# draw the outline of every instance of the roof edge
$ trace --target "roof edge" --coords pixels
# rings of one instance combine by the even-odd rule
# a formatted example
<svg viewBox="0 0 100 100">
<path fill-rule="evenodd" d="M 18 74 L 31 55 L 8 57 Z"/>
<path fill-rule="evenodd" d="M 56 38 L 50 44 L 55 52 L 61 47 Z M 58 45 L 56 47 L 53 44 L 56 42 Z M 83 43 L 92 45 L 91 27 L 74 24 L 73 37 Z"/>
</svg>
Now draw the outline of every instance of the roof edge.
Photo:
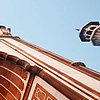
<svg viewBox="0 0 100 100">
<path fill-rule="evenodd" d="M 36 75 L 43 79 L 44 80 L 56 89 L 61 93 L 67 97 L 71 99 L 77 98 L 75 99 L 79 100 L 82 99 L 80 98 L 87 99 L 85 97 L 78 93 L 74 90 L 64 84 L 50 75 L 42 69 L 36 66 L 37 65 L 32 66 L 26 61 L 19 58 L 15 56 L 11 55 L 10 55 L 7 53 L 0 51 L 0 60 L 5 60 L 12 61 L 18 65 L 22 66 L 24 70 L 25 70 L 31 73 L 32 74 Z"/>
<path fill-rule="evenodd" d="M 54 59 L 53 59 L 58 61 L 66 65 L 71 65 L 78 68 L 78 69 L 85 69 L 85 71 L 88 71 L 88 72 L 91 71 L 94 72 L 95 74 L 99 74 L 100 75 L 100 72 L 97 72 L 97 71 L 93 70 L 92 69 L 88 68 L 86 66 L 80 64 L 78 66 L 74 66 L 73 63 L 77 63 L 77 62 L 75 62 L 63 57 L 50 51 L 46 50 L 42 48 L 33 44 L 31 44 L 32 43 L 27 42 L 19 38 L 13 37 L 13 39 L 33 49 L 37 50 L 39 52 L 46 55 L 47 56 Z M 86 70 L 86 69 L 88 69 Z M 79 62 L 78 62 L 79 63 Z M 81 63 L 81 62 L 80 62 Z M 92 74 L 93 74 L 93 73 Z"/>
<path fill-rule="evenodd" d="M 74 62 L 65 58 L 58 55 L 49 51 L 35 45 L 27 42 L 21 39 L 19 39 L 21 38 L 17 36 L 14 36 L 10 37 L 2 37 L 5 38 L 11 38 L 29 47 L 36 50 L 41 53 L 44 54 L 49 57 L 62 63 L 68 66 L 70 66 L 70 67 L 82 72 L 83 73 L 88 75 L 94 78 L 95 76 L 96 79 L 100 78 L 100 73 L 96 71 L 86 67 L 85 65 L 85 67 L 79 64 L 77 65 L 79 66 L 75 66 L 71 63 L 77 63 L 75 62 Z"/>
</svg>

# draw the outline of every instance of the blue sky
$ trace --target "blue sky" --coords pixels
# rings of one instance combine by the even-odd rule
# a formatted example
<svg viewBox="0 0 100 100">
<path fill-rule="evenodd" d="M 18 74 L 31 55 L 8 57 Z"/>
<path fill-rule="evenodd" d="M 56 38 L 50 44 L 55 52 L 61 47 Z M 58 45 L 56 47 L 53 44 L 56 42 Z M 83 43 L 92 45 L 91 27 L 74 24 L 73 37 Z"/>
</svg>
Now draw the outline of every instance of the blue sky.
<svg viewBox="0 0 100 100">
<path fill-rule="evenodd" d="M 24 40 L 43 48 L 57 54 L 73 61 L 80 61 L 85 63 L 87 67 L 99 72 L 100 72 L 100 62 L 99 64 L 100 58 L 100 47 L 93 46 L 92 43 L 82 43 L 79 38 L 78 33 L 75 29 L 80 28 L 84 25 L 91 21 L 100 21 L 100 12 L 99 14 L 100 8 L 100 0 L 5 0 L 0 0 L 0 24 L 9 27 L 11 27 L 12 31 L 12 35 L 21 37 Z"/>
</svg>

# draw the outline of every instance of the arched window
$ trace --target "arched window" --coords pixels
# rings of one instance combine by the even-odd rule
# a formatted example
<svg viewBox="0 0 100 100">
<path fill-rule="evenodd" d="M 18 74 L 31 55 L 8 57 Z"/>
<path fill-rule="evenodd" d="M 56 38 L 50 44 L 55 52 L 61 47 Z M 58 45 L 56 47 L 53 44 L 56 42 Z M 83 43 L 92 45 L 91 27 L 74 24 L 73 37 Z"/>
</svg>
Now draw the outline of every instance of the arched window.
<svg viewBox="0 0 100 100">
<path fill-rule="evenodd" d="M 92 33 L 92 31 L 87 31 L 86 34 L 91 35 Z"/>
<path fill-rule="evenodd" d="M 93 30 L 97 27 L 92 27 L 89 29 Z"/>
</svg>

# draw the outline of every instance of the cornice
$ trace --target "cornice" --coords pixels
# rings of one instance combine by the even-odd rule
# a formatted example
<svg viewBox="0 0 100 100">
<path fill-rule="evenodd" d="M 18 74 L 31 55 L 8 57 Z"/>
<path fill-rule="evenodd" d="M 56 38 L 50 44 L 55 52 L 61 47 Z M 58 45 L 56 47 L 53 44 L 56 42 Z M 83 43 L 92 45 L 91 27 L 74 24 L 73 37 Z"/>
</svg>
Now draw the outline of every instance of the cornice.
<svg viewBox="0 0 100 100">
<path fill-rule="evenodd" d="M 78 62 L 74 62 L 65 58 L 53 53 L 49 51 L 39 47 L 33 44 L 27 42 L 23 40 L 19 37 L 15 36 L 11 36 L 13 37 L 3 37 L 5 38 L 9 38 L 14 39 L 14 40 L 19 42 L 37 51 L 55 60 L 60 62 L 61 63 L 66 65 L 70 67 L 83 73 L 87 75 L 96 79 L 100 80 L 100 73 L 91 69 L 87 67 L 84 63 L 80 62 L 76 63 Z"/>
<path fill-rule="evenodd" d="M 6 60 L 14 63 L 21 66 L 24 70 L 29 72 L 30 73 L 32 74 L 30 75 L 35 74 L 32 76 L 36 75 L 40 77 L 56 89 L 60 92 L 67 97 L 72 100 L 76 99 L 77 100 L 82 100 L 80 99 L 84 100 L 87 100 L 87 98 L 83 96 L 74 90 L 70 87 L 66 85 L 62 82 L 52 76 L 46 72 L 42 69 L 40 68 L 36 65 L 32 66 L 32 64 L 31 66 L 29 62 L 28 64 L 28 62 L 17 57 L 12 55 L 10 55 L 7 53 L 0 51 L 0 59 Z M 96 92 L 96 95 L 99 96 L 100 94 L 99 93 L 91 89 L 91 90 L 87 88 L 85 88 L 87 87 L 83 85 L 83 87 L 86 87 L 84 88 L 90 91 L 94 91 L 94 95 L 95 93 Z M 78 80 L 76 83 L 78 84 Z M 95 97 L 90 96 L 93 98 Z M 76 87 L 77 89 L 79 88 L 77 87 Z M 74 81 L 73 78 L 72 80 Z M 71 83 L 70 85 L 72 85 Z M 81 84 L 80 85 L 81 87 Z"/>
<path fill-rule="evenodd" d="M 33 66 L 29 64 L 31 63 L 28 63 L 28 62 L 17 57 L 13 55 L 10 55 L 7 53 L 0 51 L 0 58 L 2 58 L 2 59 L 11 61 L 17 64 L 18 65 L 22 66 L 24 70 L 25 70 L 33 74 L 38 75 L 40 72 L 41 71 L 43 70 L 35 65 Z"/>
</svg>

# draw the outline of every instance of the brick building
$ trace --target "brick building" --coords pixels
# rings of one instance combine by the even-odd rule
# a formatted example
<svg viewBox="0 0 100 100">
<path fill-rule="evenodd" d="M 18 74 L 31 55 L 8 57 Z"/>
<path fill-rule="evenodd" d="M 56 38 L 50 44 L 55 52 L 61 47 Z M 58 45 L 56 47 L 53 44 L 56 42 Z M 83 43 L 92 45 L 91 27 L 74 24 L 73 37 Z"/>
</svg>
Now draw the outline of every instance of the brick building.
<svg viewBox="0 0 100 100">
<path fill-rule="evenodd" d="M 81 62 L 74 62 L 72 61 L 55 54 L 51 52 L 41 48 L 33 44 L 31 44 L 23 40 L 16 36 L 12 36 L 10 33 L 10 29 L 6 29 L 6 27 L 2 26 L 0 28 L 0 100 L 99 100 L 100 98 L 100 73 L 97 72 L 88 68 L 87 68 L 85 64 Z"/>
</svg>

